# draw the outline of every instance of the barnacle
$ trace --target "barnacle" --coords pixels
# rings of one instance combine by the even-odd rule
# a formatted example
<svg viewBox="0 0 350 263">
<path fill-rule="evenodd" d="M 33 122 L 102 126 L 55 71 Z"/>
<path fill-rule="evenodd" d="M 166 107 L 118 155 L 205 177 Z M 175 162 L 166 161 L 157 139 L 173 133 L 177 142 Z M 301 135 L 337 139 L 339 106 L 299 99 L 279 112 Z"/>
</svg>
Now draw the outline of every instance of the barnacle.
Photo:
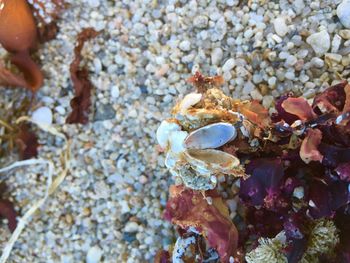
<svg viewBox="0 0 350 263">
<path fill-rule="evenodd" d="M 339 242 L 339 234 L 337 229 L 333 221 L 327 219 L 317 220 L 311 231 L 310 236 L 308 242 L 308 246 L 306 251 L 300 263 L 315 263 L 319 262 L 318 258 L 322 255 L 331 255 L 334 249 Z"/>
<path fill-rule="evenodd" d="M 286 245 L 286 237 L 283 231 L 276 236 L 276 237 L 271 239 L 267 238 L 260 238 L 258 247 L 246 254 L 245 258 L 248 263 L 288 263 L 287 257 L 283 254 L 282 250 Z"/>
</svg>

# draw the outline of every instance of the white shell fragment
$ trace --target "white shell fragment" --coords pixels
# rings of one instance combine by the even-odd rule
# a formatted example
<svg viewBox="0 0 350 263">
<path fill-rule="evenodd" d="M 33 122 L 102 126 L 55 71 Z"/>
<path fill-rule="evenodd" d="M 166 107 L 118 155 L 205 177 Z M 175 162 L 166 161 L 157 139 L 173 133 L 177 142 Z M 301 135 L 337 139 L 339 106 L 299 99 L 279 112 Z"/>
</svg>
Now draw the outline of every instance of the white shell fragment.
<svg viewBox="0 0 350 263">
<path fill-rule="evenodd" d="M 176 131 L 180 131 L 181 129 L 181 127 L 176 123 L 165 120 L 161 122 L 161 123 L 157 130 L 156 134 L 157 140 L 160 146 L 165 149 L 167 147 L 168 143 L 169 136 L 171 132 Z"/>
<path fill-rule="evenodd" d="M 211 149 L 204 150 L 187 150 L 184 154 L 186 159 L 191 166 L 197 171 L 206 172 L 204 171 L 209 171 L 212 173 L 217 173 L 230 174 L 234 171 L 239 167 L 240 163 L 239 159 L 235 156 L 234 156 L 222 151 Z"/>
<path fill-rule="evenodd" d="M 202 94 L 198 93 L 191 93 L 187 95 L 186 95 L 182 101 L 181 102 L 179 106 L 180 111 L 183 112 L 185 111 L 199 102 L 200 102 L 201 98 L 202 98 Z"/>
<path fill-rule="evenodd" d="M 235 139 L 237 135 L 237 130 L 232 124 L 221 122 L 208 125 L 191 132 L 185 140 L 185 147 L 188 149 L 202 149 L 217 148 Z"/>
<path fill-rule="evenodd" d="M 184 143 L 185 138 L 189 135 L 188 134 L 186 131 L 172 131 L 169 135 L 169 137 L 170 151 L 175 154 L 178 154 L 184 151 L 185 150 Z"/>
<path fill-rule="evenodd" d="M 32 113 L 32 117 L 31 118 L 33 122 L 38 124 L 45 125 L 51 125 L 53 120 L 53 117 L 52 112 L 50 108 L 44 106 L 37 109 Z"/>
<path fill-rule="evenodd" d="M 86 263 L 99 263 L 102 257 L 103 253 L 103 251 L 98 246 L 94 246 L 89 249 L 86 258 Z"/>
</svg>

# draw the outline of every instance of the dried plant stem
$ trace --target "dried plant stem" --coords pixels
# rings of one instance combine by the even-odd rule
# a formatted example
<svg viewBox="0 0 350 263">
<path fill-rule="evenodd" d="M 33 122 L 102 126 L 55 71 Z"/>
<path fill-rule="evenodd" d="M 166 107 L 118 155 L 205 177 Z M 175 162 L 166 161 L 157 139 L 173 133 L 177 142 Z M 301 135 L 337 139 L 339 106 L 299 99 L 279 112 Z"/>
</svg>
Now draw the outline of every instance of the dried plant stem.
<svg viewBox="0 0 350 263">
<path fill-rule="evenodd" d="M 16 162 L 9 166 L 4 168 L 0 169 L 0 173 L 6 172 L 13 169 L 24 166 L 31 165 L 44 164 L 48 166 L 47 177 L 47 186 L 45 194 L 43 198 L 35 202 L 23 216 L 19 219 L 18 224 L 16 228 L 11 237 L 5 246 L 0 259 L 0 263 L 5 263 L 9 257 L 15 243 L 24 229 L 28 223 L 30 218 L 36 211 L 36 210 L 42 206 L 50 195 L 55 192 L 58 187 L 64 180 L 68 172 L 70 165 L 70 142 L 65 135 L 61 133 L 51 126 L 44 126 L 36 123 L 39 127 L 41 129 L 53 135 L 64 139 L 66 143 L 62 156 L 61 160 L 63 169 L 57 176 L 53 181 L 53 176 L 55 169 L 53 162 L 49 160 L 41 159 L 34 159 Z M 25 121 L 32 122 L 29 117 L 21 117 L 15 122 L 18 123 Z"/>
<path fill-rule="evenodd" d="M 14 128 L 12 127 L 5 121 L 0 118 L 0 125 L 5 127 L 6 128 L 10 131 L 14 131 Z"/>
</svg>

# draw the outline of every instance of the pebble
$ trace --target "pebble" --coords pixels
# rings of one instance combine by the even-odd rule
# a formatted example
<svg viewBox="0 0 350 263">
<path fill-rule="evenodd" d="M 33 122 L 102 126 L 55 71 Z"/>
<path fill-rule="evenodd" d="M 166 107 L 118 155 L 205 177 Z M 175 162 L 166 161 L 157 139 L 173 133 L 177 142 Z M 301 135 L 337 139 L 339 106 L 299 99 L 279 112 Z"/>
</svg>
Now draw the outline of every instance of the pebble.
<svg viewBox="0 0 350 263">
<path fill-rule="evenodd" d="M 111 87 L 111 91 L 110 91 L 112 98 L 118 98 L 120 94 L 120 91 L 118 86 L 114 85 Z"/>
<path fill-rule="evenodd" d="M 92 7 L 95 8 L 99 7 L 100 3 L 100 0 L 88 0 L 88 4 Z"/>
<path fill-rule="evenodd" d="M 113 105 L 109 104 L 104 104 L 97 106 L 96 111 L 94 118 L 95 121 L 102 121 L 115 118 L 115 115 L 116 113 L 113 107 Z"/>
<path fill-rule="evenodd" d="M 295 77 L 295 73 L 291 71 L 287 71 L 289 72 L 286 72 L 285 77 L 286 79 L 293 80 Z"/>
<path fill-rule="evenodd" d="M 273 76 L 274 77 L 271 77 L 268 79 L 268 83 L 270 87 L 275 87 L 277 79 L 277 78 Z"/>
<path fill-rule="evenodd" d="M 341 40 L 342 40 L 340 36 L 337 34 L 335 34 L 332 41 L 332 45 L 331 52 L 334 53 L 338 52 L 339 48 L 341 44 Z"/>
<path fill-rule="evenodd" d="M 218 48 L 214 48 L 211 54 L 211 61 L 213 65 L 219 65 L 223 57 L 223 52 L 221 48 L 217 47 Z"/>
<path fill-rule="evenodd" d="M 245 94 L 246 95 L 250 94 L 254 89 L 255 91 L 255 85 L 251 82 L 249 81 L 245 83 L 242 91 L 244 95 Z"/>
<path fill-rule="evenodd" d="M 253 35 L 254 33 L 252 29 L 249 29 L 244 32 L 244 36 L 246 39 L 250 39 Z"/>
<path fill-rule="evenodd" d="M 86 263 L 99 263 L 101 260 L 103 253 L 103 252 L 100 247 L 96 246 L 92 246 L 88 251 L 86 258 Z"/>
<path fill-rule="evenodd" d="M 202 29 L 206 28 L 208 25 L 208 17 L 204 15 L 199 15 L 195 17 L 193 21 L 195 27 Z"/>
<path fill-rule="evenodd" d="M 61 106 L 56 106 L 58 107 L 55 107 L 56 112 L 60 114 L 61 115 L 65 115 L 66 113 L 66 112 L 65 108 Z"/>
<path fill-rule="evenodd" d="M 275 19 L 273 23 L 275 31 L 279 36 L 284 37 L 288 32 L 288 26 L 286 25 L 286 21 L 284 17 L 279 17 Z"/>
<path fill-rule="evenodd" d="M 227 60 L 222 67 L 222 71 L 225 72 L 227 72 L 231 70 L 235 67 L 235 59 L 233 58 L 231 58 Z"/>
<path fill-rule="evenodd" d="M 293 0 L 292 3 L 293 3 L 292 5 L 294 10 L 297 15 L 300 15 L 303 11 L 305 7 L 305 4 L 303 0 Z"/>
<path fill-rule="evenodd" d="M 315 57 L 311 59 L 311 63 L 314 67 L 318 68 L 322 68 L 324 65 L 324 61 L 321 59 L 317 57 Z"/>
<path fill-rule="evenodd" d="M 130 221 L 126 223 L 124 230 L 126 232 L 131 232 L 129 233 L 137 232 L 139 227 L 139 225 L 135 222 Z"/>
<path fill-rule="evenodd" d="M 53 118 L 52 112 L 50 108 L 46 107 L 41 107 L 37 109 L 32 113 L 32 118 L 31 116 L 32 121 L 39 124 L 50 125 L 52 124 Z"/>
<path fill-rule="evenodd" d="M 348 29 L 343 29 L 345 30 L 341 30 L 340 29 L 339 34 L 343 39 L 348 40 L 350 39 L 350 30 Z"/>
<path fill-rule="evenodd" d="M 185 40 L 181 42 L 180 41 L 179 48 L 183 51 L 189 51 L 191 49 L 191 45 L 190 41 L 186 40 Z"/>
<path fill-rule="evenodd" d="M 343 0 L 338 6 L 336 12 L 339 19 L 342 25 L 346 28 L 350 29 L 350 0 Z"/>
<path fill-rule="evenodd" d="M 316 54 L 321 56 L 323 55 L 329 50 L 330 46 L 330 37 L 327 31 L 325 30 L 320 31 L 322 32 L 315 33 L 309 36 L 306 41 L 307 41 L 307 43 L 311 45 Z"/>
<path fill-rule="evenodd" d="M 289 66 L 294 66 L 297 62 L 298 61 L 296 57 L 292 55 L 289 55 L 286 60 L 286 65 Z"/>
<path fill-rule="evenodd" d="M 136 235 L 135 233 L 125 232 L 123 234 L 123 238 L 126 242 L 131 243 L 136 240 Z"/>
<path fill-rule="evenodd" d="M 94 66 L 94 69 L 96 73 L 100 73 L 102 69 L 102 64 L 99 58 L 95 57 L 97 58 L 94 58 L 93 62 Z"/>
</svg>

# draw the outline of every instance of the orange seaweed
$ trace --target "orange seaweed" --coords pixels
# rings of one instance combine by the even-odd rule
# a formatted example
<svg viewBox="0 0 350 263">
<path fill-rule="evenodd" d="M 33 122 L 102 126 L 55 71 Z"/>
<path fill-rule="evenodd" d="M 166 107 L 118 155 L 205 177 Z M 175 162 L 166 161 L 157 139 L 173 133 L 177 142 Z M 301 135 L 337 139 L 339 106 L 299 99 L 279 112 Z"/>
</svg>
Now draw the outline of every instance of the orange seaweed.
<svg viewBox="0 0 350 263">
<path fill-rule="evenodd" d="M 11 86 L 15 86 L 19 85 L 32 91 L 35 92 L 43 85 L 43 75 L 39 67 L 32 59 L 29 53 L 37 47 L 37 29 L 35 23 L 35 21 L 28 3 L 24 0 L 0 0 L 0 43 L 6 50 L 12 54 L 11 58 L 11 62 L 19 68 L 23 75 L 24 76 L 18 76 L 5 69 L 1 68 L 2 74 L 0 76 L 0 83 L 6 84 Z"/>
<path fill-rule="evenodd" d="M 37 40 L 36 27 L 34 18 L 28 5 L 25 0 L 0 0 L 0 42 L 3 47 L 7 50 L 12 53 L 18 52 L 25 51 L 35 48 Z"/>
</svg>

